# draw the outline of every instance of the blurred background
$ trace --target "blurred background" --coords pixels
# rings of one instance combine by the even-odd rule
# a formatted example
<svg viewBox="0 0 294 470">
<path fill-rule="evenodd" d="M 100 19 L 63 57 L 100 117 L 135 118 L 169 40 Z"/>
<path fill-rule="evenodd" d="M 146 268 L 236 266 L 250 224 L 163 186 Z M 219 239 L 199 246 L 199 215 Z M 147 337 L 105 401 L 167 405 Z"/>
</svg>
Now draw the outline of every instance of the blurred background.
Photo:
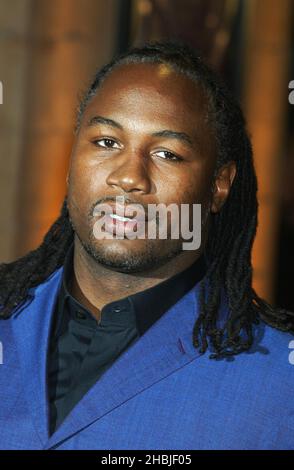
<svg viewBox="0 0 294 470">
<path fill-rule="evenodd" d="M 294 79 L 294 0 L 36 0 L 0 0 L 0 79 L 3 89 L 3 102 L 0 106 L 0 262 L 9 262 L 38 246 L 47 230 L 59 213 L 66 189 L 65 182 L 73 137 L 73 128 L 78 100 L 96 69 L 111 59 L 115 53 L 123 51 L 130 45 L 138 45 L 148 40 L 181 39 L 200 51 L 210 64 L 219 71 L 243 106 L 252 138 L 259 185 L 259 226 L 253 254 L 254 274 L 254 285 L 259 295 L 276 304 L 294 311 L 294 106 L 288 102 L 289 82 Z"/>
</svg>

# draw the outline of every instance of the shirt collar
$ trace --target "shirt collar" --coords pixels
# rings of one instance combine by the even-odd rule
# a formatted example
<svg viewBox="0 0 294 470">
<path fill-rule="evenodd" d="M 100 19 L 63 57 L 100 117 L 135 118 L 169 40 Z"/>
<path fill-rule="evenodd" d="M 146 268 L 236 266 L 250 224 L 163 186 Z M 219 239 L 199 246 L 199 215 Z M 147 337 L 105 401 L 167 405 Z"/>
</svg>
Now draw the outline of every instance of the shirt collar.
<svg viewBox="0 0 294 470">
<path fill-rule="evenodd" d="M 103 307 L 101 314 L 101 318 L 111 319 L 112 314 L 118 319 L 123 322 L 131 321 L 135 318 L 136 323 L 139 334 L 142 335 L 170 308 L 179 300 L 204 277 L 206 269 L 204 256 L 202 255 L 190 266 L 183 271 L 156 285 L 143 291 L 137 293 L 109 303 Z M 58 316 L 57 325 L 58 331 L 63 319 L 65 303 L 66 301 L 70 302 L 71 307 L 87 314 L 89 324 L 98 324 L 89 311 L 76 300 L 70 293 L 70 280 L 72 276 L 73 268 L 73 262 L 74 244 L 72 244 L 67 253 L 65 259 L 61 285 L 57 302 Z M 117 314 L 121 312 L 122 316 Z"/>
</svg>

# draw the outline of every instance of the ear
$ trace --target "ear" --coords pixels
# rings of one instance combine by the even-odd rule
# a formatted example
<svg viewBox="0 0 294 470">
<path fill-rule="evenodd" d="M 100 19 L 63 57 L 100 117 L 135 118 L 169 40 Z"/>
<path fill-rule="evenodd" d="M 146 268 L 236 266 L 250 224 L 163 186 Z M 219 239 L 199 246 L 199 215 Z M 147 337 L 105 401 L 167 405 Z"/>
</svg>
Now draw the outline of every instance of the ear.
<svg viewBox="0 0 294 470">
<path fill-rule="evenodd" d="M 218 213 L 221 209 L 225 202 L 228 196 L 236 174 L 236 162 L 232 161 L 227 163 L 220 168 L 217 173 L 214 183 L 214 187 L 212 199 L 211 210 L 212 213 Z"/>
</svg>

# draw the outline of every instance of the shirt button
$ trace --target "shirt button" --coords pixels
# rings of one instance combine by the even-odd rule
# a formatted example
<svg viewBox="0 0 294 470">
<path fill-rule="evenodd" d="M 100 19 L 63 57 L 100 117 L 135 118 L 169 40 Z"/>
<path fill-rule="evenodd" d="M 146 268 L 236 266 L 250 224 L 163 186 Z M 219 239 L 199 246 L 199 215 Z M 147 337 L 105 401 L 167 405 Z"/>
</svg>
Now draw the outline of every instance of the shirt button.
<svg viewBox="0 0 294 470">
<path fill-rule="evenodd" d="M 76 313 L 76 317 L 81 320 L 82 320 L 86 319 L 86 315 L 85 312 L 84 312 L 80 310 L 79 309 Z"/>
<path fill-rule="evenodd" d="M 118 313 L 125 310 L 125 307 L 117 305 L 118 306 L 113 307 L 113 311 L 116 313 Z"/>
</svg>

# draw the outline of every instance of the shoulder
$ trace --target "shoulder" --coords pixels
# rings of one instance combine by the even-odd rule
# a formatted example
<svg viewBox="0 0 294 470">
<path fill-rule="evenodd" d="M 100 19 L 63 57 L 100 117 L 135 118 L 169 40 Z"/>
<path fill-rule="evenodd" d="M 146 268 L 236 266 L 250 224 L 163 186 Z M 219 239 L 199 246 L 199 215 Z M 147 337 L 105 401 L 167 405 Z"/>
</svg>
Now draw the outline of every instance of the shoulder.
<svg viewBox="0 0 294 470">
<path fill-rule="evenodd" d="M 56 270 L 41 283 L 36 286 L 29 289 L 29 295 L 34 297 L 38 295 L 50 293 L 50 290 L 53 289 L 59 285 L 62 278 L 63 268 L 64 270 L 63 266 Z"/>
<path fill-rule="evenodd" d="M 206 377 L 214 377 L 216 381 L 224 384 L 228 384 L 230 388 L 234 382 L 241 389 L 247 390 L 250 389 L 258 394 L 261 393 L 266 395 L 265 388 L 270 394 L 279 391 L 282 395 L 287 396 L 293 393 L 294 379 L 294 337 L 291 333 L 280 331 L 262 322 L 258 325 L 254 325 L 254 342 L 250 349 L 237 355 L 219 359 L 210 359 L 211 352 L 207 351 L 204 355 L 200 356 L 195 353 L 195 360 L 191 364 L 191 371 L 198 376 L 200 370 Z"/>
<path fill-rule="evenodd" d="M 246 352 L 236 356 L 234 359 L 242 365 L 248 364 L 249 370 L 253 372 L 262 369 L 266 374 L 269 370 L 271 377 L 278 376 L 281 380 L 282 377 L 289 378 L 289 374 L 294 380 L 294 360 L 292 353 L 294 349 L 294 335 L 288 332 L 279 330 L 261 321 L 258 325 L 254 325 L 253 329 L 254 335 L 254 342 L 250 349 Z"/>
<path fill-rule="evenodd" d="M 260 324 L 254 326 L 254 342 L 252 346 L 249 350 L 234 357 L 232 361 L 228 361 L 226 370 L 231 372 L 242 381 L 245 388 L 249 385 L 264 396 L 278 395 L 290 398 L 293 392 L 294 378 L 294 337 L 291 333 L 278 330 L 261 321 Z"/>
<path fill-rule="evenodd" d="M 9 318 L 5 319 L 0 319 L 0 328 L 1 330 L 10 323 L 10 320 L 13 320 L 20 313 L 25 310 L 32 308 L 34 305 L 34 301 L 40 299 L 44 299 L 56 294 L 57 289 L 58 290 L 62 277 L 63 267 L 61 267 L 56 270 L 41 283 L 35 286 L 28 289 L 27 295 L 25 299 L 15 307 L 11 314 Z M 2 302 L 0 301 L 0 307 L 2 306 Z M 1 300 L 1 295 L 0 299 Z"/>
<path fill-rule="evenodd" d="M 294 336 L 292 333 L 279 330 L 266 324 L 263 321 L 255 331 L 256 336 L 255 341 L 253 346 L 252 351 L 259 351 L 269 357 L 271 361 L 276 361 L 279 363 L 280 361 L 285 362 L 292 365 L 291 352 L 294 348 Z"/>
</svg>

